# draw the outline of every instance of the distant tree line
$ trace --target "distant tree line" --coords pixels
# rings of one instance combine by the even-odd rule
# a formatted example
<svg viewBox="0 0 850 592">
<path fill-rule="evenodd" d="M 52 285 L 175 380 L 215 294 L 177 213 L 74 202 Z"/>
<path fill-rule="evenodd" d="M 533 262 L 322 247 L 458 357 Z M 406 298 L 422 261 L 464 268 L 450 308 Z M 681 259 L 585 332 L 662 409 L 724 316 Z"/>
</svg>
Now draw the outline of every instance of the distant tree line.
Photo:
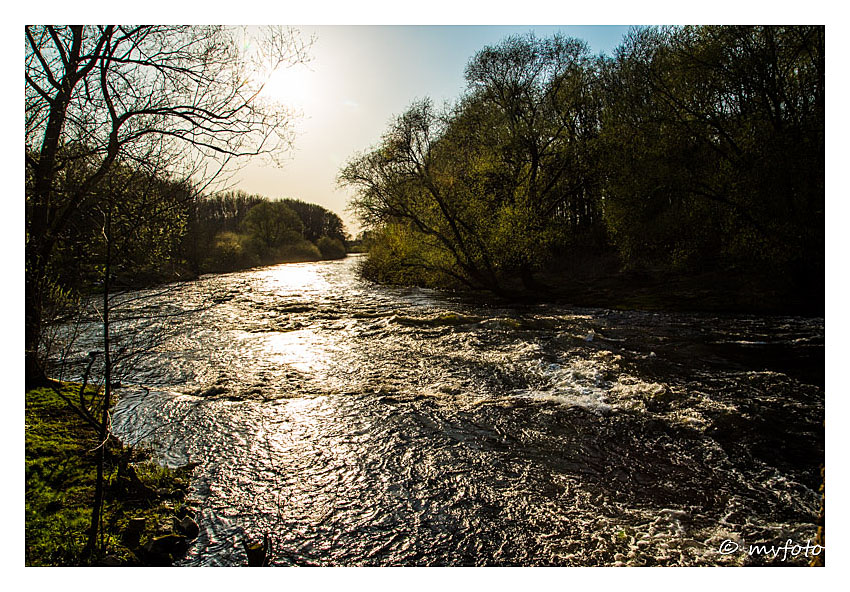
<svg viewBox="0 0 850 592">
<path fill-rule="evenodd" d="M 98 189 L 110 196 L 110 206 L 77 211 L 57 238 L 55 250 L 51 258 L 49 278 L 55 293 L 51 300 L 61 301 L 63 293 L 68 297 L 96 286 L 101 278 L 104 255 L 104 224 L 108 214 L 111 231 L 113 286 L 117 289 L 137 288 L 211 272 L 223 272 L 276 263 L 340 258 L 345 256 L 346 235 L 342 221 L 336 214 L 320 206 L 292 199 L 272 200 L 261 195 L 233 191 L 207 196 L 199 193 L 196 187 L 119 166 L 107 176 Z"/>
<path fill-rule="evenodd" d="M 293 199 L 271 200 L 264 196 L 237 191 L 232 191 L 214 196 L 200 199 L 192 203 L 188 212 L 188 228 L 183 240 L 185 260 L 195 273 L 231 271 L 263 264 L 343 258 L 346 254 L 345 243 L 347 238 L 342 221 L 336 214 L 320 206 Z"/>
<path fill-rule="evenodd" d="M 562 267 L 565 261 L 613 253 L 623 269 L 646 269 L 661 273 L 717 272 L 771 276 L 798 288 L 824 282 L 824 27 L 812 26 L 690 26 L 633 28 L 612 56 L 592 56 L 585 42 L 563 37 L 514 36 L 478 52 L 466 66 L 467 91 L 449 108 L 437 110 L 429 99 L 417 101 L 393 121 L 376 147 L 352 158 L 340 173 L 340 182 L 357 190 L 351 205 L 365 226 L 369 256 L 362 268 L 366 276 L 382 282 L 482 288 L 502 293 L 514 281 L 534 288 L 540 272 Z"/>
</svg>

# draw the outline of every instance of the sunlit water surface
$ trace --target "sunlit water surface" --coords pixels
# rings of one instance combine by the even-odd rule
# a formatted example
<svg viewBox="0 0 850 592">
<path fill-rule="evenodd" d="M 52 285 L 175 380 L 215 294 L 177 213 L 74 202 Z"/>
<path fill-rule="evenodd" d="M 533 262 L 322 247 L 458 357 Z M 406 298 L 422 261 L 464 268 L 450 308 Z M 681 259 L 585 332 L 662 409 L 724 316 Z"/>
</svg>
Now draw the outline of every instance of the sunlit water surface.
<svg viewBox="0 0 850 592">
<path fill-rule="evenodd" d="M 182 565 L 245 565 L 243 539 L 269 537 L 274 565 L 692 565 L 783 563 L 778 559 L 717 552 L 724 539 L 745 545 L 815 539 L 823 445 L 823 319 L 643 313 L 533 305 L 506 308 L 465 302 L 462 298 L 420 289 L 387 288 L 369 284 L 356 277 L 356 257 L 341 261 L 284 265 L 218 276 L 115 298 L 116 336 L 122 389 L 112 429 L 124 442 L 150 445 L 169 466 L 195 462 L 191 498 L 197 506 L 201 534 L 192 544 Z M 83 326 L 77 362 L 98 345 L 96 331 Z M 806 563 L 789 555 L 784 563 Z"/>
</svg>

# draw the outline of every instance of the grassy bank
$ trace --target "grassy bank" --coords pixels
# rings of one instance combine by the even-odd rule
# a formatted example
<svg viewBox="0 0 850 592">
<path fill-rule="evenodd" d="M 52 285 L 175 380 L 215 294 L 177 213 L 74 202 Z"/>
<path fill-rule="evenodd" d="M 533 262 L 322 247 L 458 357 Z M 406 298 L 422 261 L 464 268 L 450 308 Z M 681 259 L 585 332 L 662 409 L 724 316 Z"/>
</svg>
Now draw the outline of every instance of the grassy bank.
<svg viewBox="0 0 850 592">
<path fill-rule="evenodd" d="M 106 498 L 103 516 L 102 546 L 89 561 L 83 555 L 95 491 L 97 438 L 95 433 L 62 399 L 51 387 L 26 391 L 25 422 L 25 520 L 26 566 L 117 565 L 167 565 L 184 551 L 191 536 L 197 536 L 197 526 L 191 518 L 192 509 L 185 502 L 189 468 L 170 470 L 157 465 L 144 452 L 124 447 L 112 437 L 106 444 Z M 61 393 L 76 397 L 78 386 L 69 384 L 57 385 Z"/>
</svg>

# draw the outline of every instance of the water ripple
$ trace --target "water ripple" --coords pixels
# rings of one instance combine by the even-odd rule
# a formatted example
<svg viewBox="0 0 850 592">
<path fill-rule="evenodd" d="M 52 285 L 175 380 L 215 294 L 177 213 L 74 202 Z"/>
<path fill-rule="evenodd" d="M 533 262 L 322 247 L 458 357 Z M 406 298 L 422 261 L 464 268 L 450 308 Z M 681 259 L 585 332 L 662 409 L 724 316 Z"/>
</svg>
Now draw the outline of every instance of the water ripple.
<svg viewBox="0 0 850 592">
<path fill-rule="evenodd" d="M 150 445 L 168 465 L 196 463 L 192 486 L 201 530 L 183 565 L 244 565 L 243 540 L 269 536 L 274 565 L 718 565 L 742 560 L 716 552 L 724 539 L 758 543 L 813 538 L 819 505 L 819 472 L 823 457 L 823 319 L 734 317 L 566 309 L 551 305 L 489 306 L 426 290 L 371 286 L 355 276 L 355 258 L 337 262 L 286 265 L 206 278 L 161 292 L 137 293 L 125 299 L 124 321 L 116 326 L 116 340 L 128 353 L 121 367 L 122 392 L 112 428 L 125 442 Z M 78 366 L 98 341 L 93 327 L 78 340 Z"/>
</svg>

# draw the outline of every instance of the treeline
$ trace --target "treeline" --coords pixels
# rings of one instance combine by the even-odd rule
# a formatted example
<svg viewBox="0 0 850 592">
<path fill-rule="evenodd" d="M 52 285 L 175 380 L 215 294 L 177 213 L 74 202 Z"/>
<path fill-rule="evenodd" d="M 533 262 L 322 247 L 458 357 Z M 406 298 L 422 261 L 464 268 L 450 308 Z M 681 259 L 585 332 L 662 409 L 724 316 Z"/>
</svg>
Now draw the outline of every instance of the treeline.
<svg viewBox="0 0 850 592">
<path fill-rule="evenodd" d="M 341 219 L 334 213 L 320 206 L 293 199 L 276 200 L 235 190 L 206 197 L 191 185 L 169 180 L 163 176 L 119 165 L 104 178 L 91 198 L 95 206 L 71 211 L 63 232 L 57 236 L 44 281 L 48 285 L 44 305 L 53 308 L 73 303 L 76 294 L 96 290 L 102 279 L 108 244 L 113 287 L 117 289 L 136 288 L 212 272 L 224 272 L 277 263 L 341 258 L 346 255 L 346 233 Z"/>
<path fill-rule="evenodd" d="M 35 207 L 33 189 L 38 179 L 27 166 L 26 218 L 28 244 L 36 242 L 35 230 L 39 225 L 61 229 L 38 237 L 45 248 L 39 259 L 34 254 L 27 259 L 27 271 L 33 284 L 28 290 L 38 321 L 37 332 L 41 352 L 45 349 L 43 326 L 79 312 L 80 298 L 104 291 L 107 274 L 111 291 L 143 288 L 176 280 L 196 278 L 199 274 L 235 271 L 256 266 L 290 262 L 345 258 L 347 235 L 338 215 L 320 206 L 293 199 L 276 200 L 236 190 L 207 196 L 190 182 L 176 180 L 155 167 L 116 162 L 94 187 L 86 189 L 82 200 L 73 196 L 82 195 L 81 180 L 94 175 L 84 147 L 62 145 L 57 157 L 62 174 L 57 177 L 49 209 Z"/>
<path fill-rule="evenodd" d="M 184 239 L 186 259 L 196 273 L 229 271 L 273 263 L 343 258 L 346 254 L 345 243 L 347 238 L 342 221 L 336 214 L 320 206 L 293 199 L 271 200 L 263 196 L 236 191 L 199 200 L 190 205 L 187 233 Z"/>
<path fill-rule="evenodd" d="M 612 56 L 592 56 L 585 42 L 568 38 L 512 37 L 476 53 L 466 68 L 467 89 L 451 108 L 437 111 L 429 100 L 418 101 L 392 123 L 377 147 L 350 160 L 340 174 L 340 182 L 358 191 L 351 205 L 367 229 L 369 256 L 363 268 L 366 277 L 384 282 L 480 288 L 503 293 L 520 280 L 527 289 L 536 287 L 541 274 L 585 260 L 614 255 L 621 270 L 647 270 L 655 274 L 718 273 L 765 280 L 790 291 L 822 290 L 824 271 L 824 28 L 815 26 L 692 26 L 632 29 Z"/>
</svg>

